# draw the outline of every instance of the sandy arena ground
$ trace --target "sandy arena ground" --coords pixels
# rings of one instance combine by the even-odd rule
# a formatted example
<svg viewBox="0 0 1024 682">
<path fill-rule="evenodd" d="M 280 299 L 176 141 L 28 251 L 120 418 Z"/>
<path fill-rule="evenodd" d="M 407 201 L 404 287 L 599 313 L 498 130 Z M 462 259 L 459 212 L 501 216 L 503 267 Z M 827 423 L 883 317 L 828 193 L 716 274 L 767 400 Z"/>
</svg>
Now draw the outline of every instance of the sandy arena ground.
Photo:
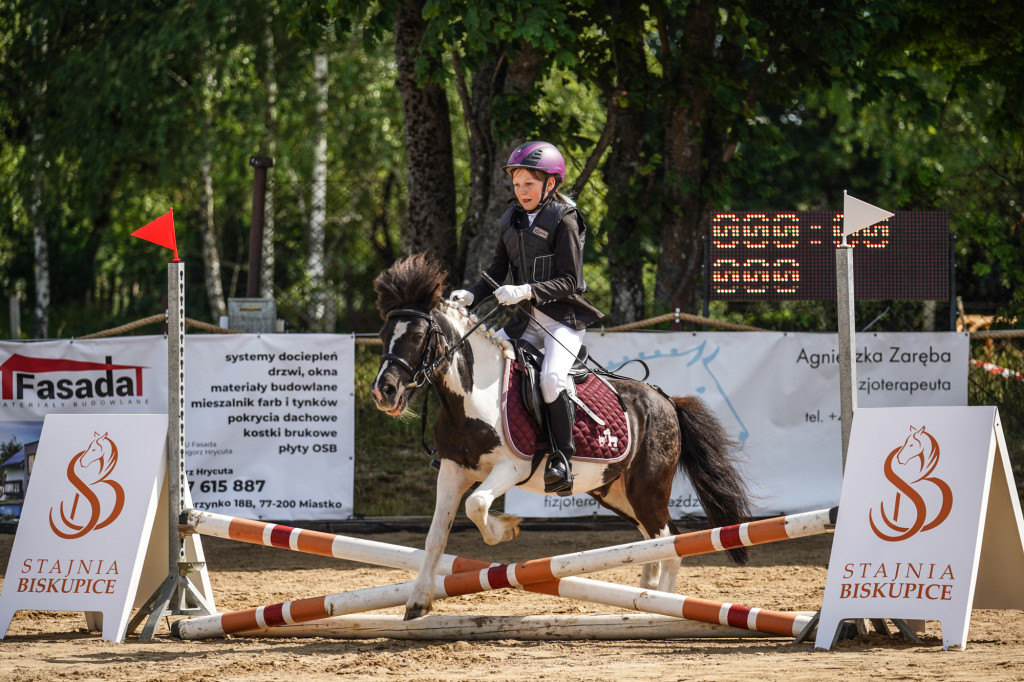
<svg viewBox="0 0 1024 682">
<path fill-rule="evenodd" d="M 86 631 L 81 613 L 18 612 L 0 646 L 0 678 L 7 680 L 177 680 L 181 681 L 374 679 L 421 680 L 712 680 L 735 679 L 793 680 L 860 679 L 911 680 L 1024 680 L 1024 615 L 1019 611 L 974 611 L 966 651 L 942 651 L 939 624 L 932 622 L 921 646 L 874 633 L 842 642 L 831 652 L 815 651 L 811 643 L 796 644 L 783 638 L 746 638 L 560 642 L 363 640 L 235 638 L 185 642 L 172 638 L 165 621 L 151 642 L 109 643 Z M 217 606 L 222 611 L 405 581 L 413 577 L 409 571 L 385 569 L 209 538 L 203 539 Z M 752 564 L 742 568 L 726 563 L 722 555 L 684 559 L 677 589 L 682 594 L 777 610 L 817 610 L 823 594 L 831 535 L 751 548 Z M 474 529 L 453 533 L 448 552 L 493 561 L 508 562 L 634 541 L 638 536 L 627 530 L 546 531 L 529 529 L 516 541 L 488 548 Z M 435 613 L 497 615 L 611 613 L 616 609 L 533 594 L 500 591 L 435 602 Z M 423 533 L 399 532 L 365 536 L 383 542 L 422 547 Z M 636 585 L 639 568 L 607 571 L 590 577 Z M 0 566 L 6 567 L 13 536 L 0 536 Z"/>
</svg>

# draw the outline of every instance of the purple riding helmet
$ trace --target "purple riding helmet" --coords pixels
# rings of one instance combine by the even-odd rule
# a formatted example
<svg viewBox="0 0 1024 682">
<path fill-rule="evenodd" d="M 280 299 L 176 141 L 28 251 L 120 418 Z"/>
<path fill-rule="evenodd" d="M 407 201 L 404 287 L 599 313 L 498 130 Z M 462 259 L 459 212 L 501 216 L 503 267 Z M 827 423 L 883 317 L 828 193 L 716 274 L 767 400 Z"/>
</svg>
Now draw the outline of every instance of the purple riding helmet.
<svg viewBox="0 0 1024 682">
<path fill-rule="evenodd" d="M 557 186 L 565 182 L 565 162 L 563 156 L 554 145 L 543 141 L 528 141 L 516 148 L 511 154 L 504 168 L 505 172 L 511 174 L 512 169 L 521 168 L 537 169 L 555 177 L 557 181 Z"/>
</svg>

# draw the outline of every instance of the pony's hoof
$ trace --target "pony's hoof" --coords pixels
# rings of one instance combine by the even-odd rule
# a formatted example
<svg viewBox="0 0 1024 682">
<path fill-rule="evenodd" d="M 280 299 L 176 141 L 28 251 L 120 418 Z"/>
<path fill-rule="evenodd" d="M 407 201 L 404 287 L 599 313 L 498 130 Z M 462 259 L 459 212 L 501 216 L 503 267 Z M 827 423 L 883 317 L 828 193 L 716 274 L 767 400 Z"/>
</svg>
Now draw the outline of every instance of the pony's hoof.
<svg viewBox="0 0 1024 682">
<path fill-rule="evenodd" d="M 413 620 L 427 615 L 430 611 L 430 607 L 418 605 L 407 606 L 404 618 L 405 621 Z"/>
<path fill-rule="evenodd" d="M 507 541 L 518 537 L 521 533 L 521 529 L 519 525 L 522 520 L 522 517 L 512 514 L 504 514 L 499 517 L 500 523 L 504 526 L 505 530 L 503 541 Z"/>
</svg>

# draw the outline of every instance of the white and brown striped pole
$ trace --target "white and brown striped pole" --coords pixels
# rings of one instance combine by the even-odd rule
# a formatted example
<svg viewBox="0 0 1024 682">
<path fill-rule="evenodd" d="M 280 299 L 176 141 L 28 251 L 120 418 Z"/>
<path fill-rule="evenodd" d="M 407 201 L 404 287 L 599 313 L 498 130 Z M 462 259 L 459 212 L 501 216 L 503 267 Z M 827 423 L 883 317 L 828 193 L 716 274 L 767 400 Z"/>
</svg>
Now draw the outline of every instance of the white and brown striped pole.
<svg viewBox="0 0 1024 682">
<path fill-rule="evenodd" d="M 644 563 L 682 556 L 688 556 L 823 533 L 834 525 L 837 508 L 833 508 L 687 534 L 506 565 L 491 565 L 486 568 L 435 577 L 435 599 L 509 587 L 610 605 L 622 608 L 709 622 L 778 635 L 796 636 L 810 620 L 808 616 L 759 609 L 579 578 L 570 576 L 629 564 Z M 409 599 L 413 582 L 281 603 L 176 622 L 173 628 L 174 634 L 184 639 L 200 639 L 288 624 L 301 623 L 339 615 L 399 606 Z M 385 543 L 374 543 L 384 555 L 388 554 Z"/>
<path fill-rule="evenodd" d="M 180 523 L 183 530 L 209 536 L 294 551 L 394 568 L 418 570 L 422 563 L 424 550 L 386 543 L 310 530 L 191 509 L 181 515 Z M 496 564 L 489 562 L 443 554 L 437 567 L 440 575 L 485 569 Z"/>
</svg>

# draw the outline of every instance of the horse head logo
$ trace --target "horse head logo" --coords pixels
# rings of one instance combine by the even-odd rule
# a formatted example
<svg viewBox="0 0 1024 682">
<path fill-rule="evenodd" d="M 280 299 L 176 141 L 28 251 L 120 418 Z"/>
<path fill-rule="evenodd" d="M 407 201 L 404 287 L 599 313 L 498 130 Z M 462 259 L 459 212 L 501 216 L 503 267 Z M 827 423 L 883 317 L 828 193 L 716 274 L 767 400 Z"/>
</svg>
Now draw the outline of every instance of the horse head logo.
<svg viewBox="0 0 1024 682">
<path fill-rule="evenodd" d="M 94 433 L 94 437 L 87 447 L 73 457 L 67 466 L 67 477 L 75 491 L 72 500 L 61 500 L 57 510 L 51 507 L 49 519 L 51 528 L 55 534 L 64 539 L 73 539 L 81 537 L 92 531 L 106 527 L 118 517 L 124 506 L 124 491 L 121 485 L 110 478 L 117 464 L 118 456 L 117 446 L 106 434 Z M 54 519 L 54 511 L 58 511 L 58 520 Z"/>
<path fill-rule="evenodd" d="M 947 518 L 952 508 L 952 491 L 947 483 L 933 474 L 939 462 L 940 448 L 935 438 L 922 427 L 918 428 L 911 426 L 909 434 L 903 444 L 890 452 L 883 466 L 884 477 L 897 489 L 891 511 L 887 513 L 884 500 L 878 506 L 882 528 L 876 525 L 874 517 L 875 509 L 869 510 L 869 522 L 873 531 L 880 539 L 894 542 L 907 539 L 917 534 L 937 527 Z M 908 500 L 908 504 L 902 504 L 903 497 Z"/>
</svg>

